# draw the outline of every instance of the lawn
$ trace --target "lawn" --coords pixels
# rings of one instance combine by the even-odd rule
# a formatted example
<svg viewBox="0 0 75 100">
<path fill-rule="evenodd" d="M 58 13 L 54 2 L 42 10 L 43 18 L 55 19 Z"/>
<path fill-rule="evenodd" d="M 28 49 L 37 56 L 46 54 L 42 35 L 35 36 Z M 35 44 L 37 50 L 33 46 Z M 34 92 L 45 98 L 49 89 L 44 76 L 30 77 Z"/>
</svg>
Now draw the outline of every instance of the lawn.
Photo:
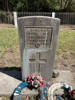
<svg viewBox="0 0 75 100">
<path fill-rule="evenodd" d="M 7 48 L 11 48 L 15 45 L 18 45 L 18 33 L 16 29 L 0 29 L 0 50 L 1 52 L 6 51 Z"/>
<path fill-rule="evenodd" d="M 60 52 L 65 52 L 69 50 L 75 51 L 75 31 L 73 30 L 61 30 L 59 31 L 58 40 L 57 51 L 59 52 L 62 51 Z"/>
<path fill-rule="evenodd" d="M 19 46 L 19 42 L 18 33 L 17 29 L 9 29 L 1 28 L 0 31 L 0 66 L 20 66 L 20 57 Z M 69 52 L 72 57 L 75 57 L 75 30 L 61 30 L 59 31 L 58 40 L 56 54 L 58 56 L 62 54 L 63 54 L 62 57 L 62 58 L 67 59 L 68 57 L 67 52 Z"/>
<path fill-rule="evenodd" d="M 15 29 L 0 29 L 0 50 L 1 52 L 6 50 L 7 48 L 11 48 L 15 45 L 18 45 L 19 40 L 18 37 L 18 31 Z M 73 30 L 61 30 L 59 31 L 58 40 L 58 45 L 57 46 L 58 50 L 61 49 L 62 51 L 65 50 L 75 50 L 75 43 L 74 45 L 75 41 L 75 31 Z"/>
</svg>

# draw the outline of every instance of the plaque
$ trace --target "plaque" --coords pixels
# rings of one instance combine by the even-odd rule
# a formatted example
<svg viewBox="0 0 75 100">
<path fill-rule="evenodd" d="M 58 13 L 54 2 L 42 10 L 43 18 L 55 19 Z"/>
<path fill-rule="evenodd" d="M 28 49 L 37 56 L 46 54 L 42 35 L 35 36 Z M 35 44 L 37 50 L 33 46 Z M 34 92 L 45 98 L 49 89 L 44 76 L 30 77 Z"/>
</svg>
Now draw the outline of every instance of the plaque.
<svg viewBox="0 0 75 100">
<path fill-rule="evenodd" d="M 28 27 L 24 28 L 25 36 L 25 43 L 24 41 L 25 45 L 25 48 L 47 48 L 45 47 L 49 48 L 52 36 L 52 27 L 29 27 L 27 28 Z"/>
</svg>

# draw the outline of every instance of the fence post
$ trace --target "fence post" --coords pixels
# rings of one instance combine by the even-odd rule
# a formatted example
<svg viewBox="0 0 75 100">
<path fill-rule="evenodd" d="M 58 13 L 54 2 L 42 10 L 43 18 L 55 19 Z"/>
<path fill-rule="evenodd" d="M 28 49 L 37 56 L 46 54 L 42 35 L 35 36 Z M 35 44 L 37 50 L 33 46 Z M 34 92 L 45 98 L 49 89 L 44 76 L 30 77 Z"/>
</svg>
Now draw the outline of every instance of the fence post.
<svg viewBox="0 0 75 100">
<path fill-rule="evenodd" d="M 14 17 L 14 21 L 15 27 L 16 29 L 18 27 L 17 20 L 17 12 L 13 12 Z"/>
<path fill-rule="evenodd" d="M 55 18 L 55 12 L 52 12 L 52 18 Z"/>
</svg>

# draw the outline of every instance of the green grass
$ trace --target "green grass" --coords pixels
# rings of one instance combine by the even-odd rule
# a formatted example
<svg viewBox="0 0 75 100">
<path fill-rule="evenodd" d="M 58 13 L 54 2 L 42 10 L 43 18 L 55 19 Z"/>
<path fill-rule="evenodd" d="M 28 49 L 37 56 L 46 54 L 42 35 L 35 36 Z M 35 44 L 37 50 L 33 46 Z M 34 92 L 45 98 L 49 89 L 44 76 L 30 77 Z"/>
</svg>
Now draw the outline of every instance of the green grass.
<svg viewBox="0 0 75 100">
<path fill-rule="evenodd" d="M 16 45 L 18 45 L 18 33 L 16 29 L 0 29 L 0 51 L 4 51 L 8 48 L 12 49 L 10 50 L 12 51 L 13 50 L 13 46 Z"/>
<path fill-rule="evenodd" d="M 75 52 L 73 52 L 69 53 L 73 56 L 75 56 Z"/>
<path fill-rule="evenodd" d="M 71 50 L 75 51 L 75 31 L 73 30 L 60 30 L 58 38 L 57 51 L 59 52 L 63 51 L 61 52 L 67 52 L 65 51 Z"/>
<path fill-rule="evenodd" d="M 4 97 L 2 97 L 2 100 L 6 100 L 6 98 Z"/>
<path fill-rule="evenodd" d="M 3 59 L 4 57 L 2 53 L 0 55 L 0 59 Z"/>
<path fill-rule="evenodd" d="M 68 64 L 62 64 L 66 67 L 68 67 Z"/>
<path fill-rule="evenodd" d="M 68 59 L 68 56 L 64 54 L 61 56 L 65 59 Z"/>
<path fill-rule="evenodd" d="M 73 30 L 60 30 L 58 38 L 58 42 L 57 47 L 56 54 L 60 54 L 61 52 L 65 52 L 69 50 L 71 50 L 75 51 L 75 31 Z M 13 52 L 13 46 L 18 45 L 19 45 L 18 41 L 19 42 L 18 36 L 18 32 L 17 29 L 6 29 L 2 28 L 4 29 L 0 29 L 0 50 L 1 52 L 6 51 L 7 48 L 10 48 L 11 52 Z M 2 58 L 1 54 L 0 57 L 1 58 Z"/>
</svg>

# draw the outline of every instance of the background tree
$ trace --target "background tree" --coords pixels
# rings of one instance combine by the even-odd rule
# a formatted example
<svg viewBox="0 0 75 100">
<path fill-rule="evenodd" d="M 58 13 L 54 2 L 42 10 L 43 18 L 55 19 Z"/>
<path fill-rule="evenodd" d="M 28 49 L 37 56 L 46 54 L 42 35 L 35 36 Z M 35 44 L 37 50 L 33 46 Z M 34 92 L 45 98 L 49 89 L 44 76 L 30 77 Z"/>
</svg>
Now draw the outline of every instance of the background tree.
<svg viewBox="0 0 75 100">
<path fill-rule="evenodd" d="M 60 11 L 67 11 L 67 12 L 71 11 L 75 11 L 75 0 L 0 0 L 0 12 L 1 10 L 6 11 L 17 11 L 32 12 L 45 12 Z"/>
</svg>

